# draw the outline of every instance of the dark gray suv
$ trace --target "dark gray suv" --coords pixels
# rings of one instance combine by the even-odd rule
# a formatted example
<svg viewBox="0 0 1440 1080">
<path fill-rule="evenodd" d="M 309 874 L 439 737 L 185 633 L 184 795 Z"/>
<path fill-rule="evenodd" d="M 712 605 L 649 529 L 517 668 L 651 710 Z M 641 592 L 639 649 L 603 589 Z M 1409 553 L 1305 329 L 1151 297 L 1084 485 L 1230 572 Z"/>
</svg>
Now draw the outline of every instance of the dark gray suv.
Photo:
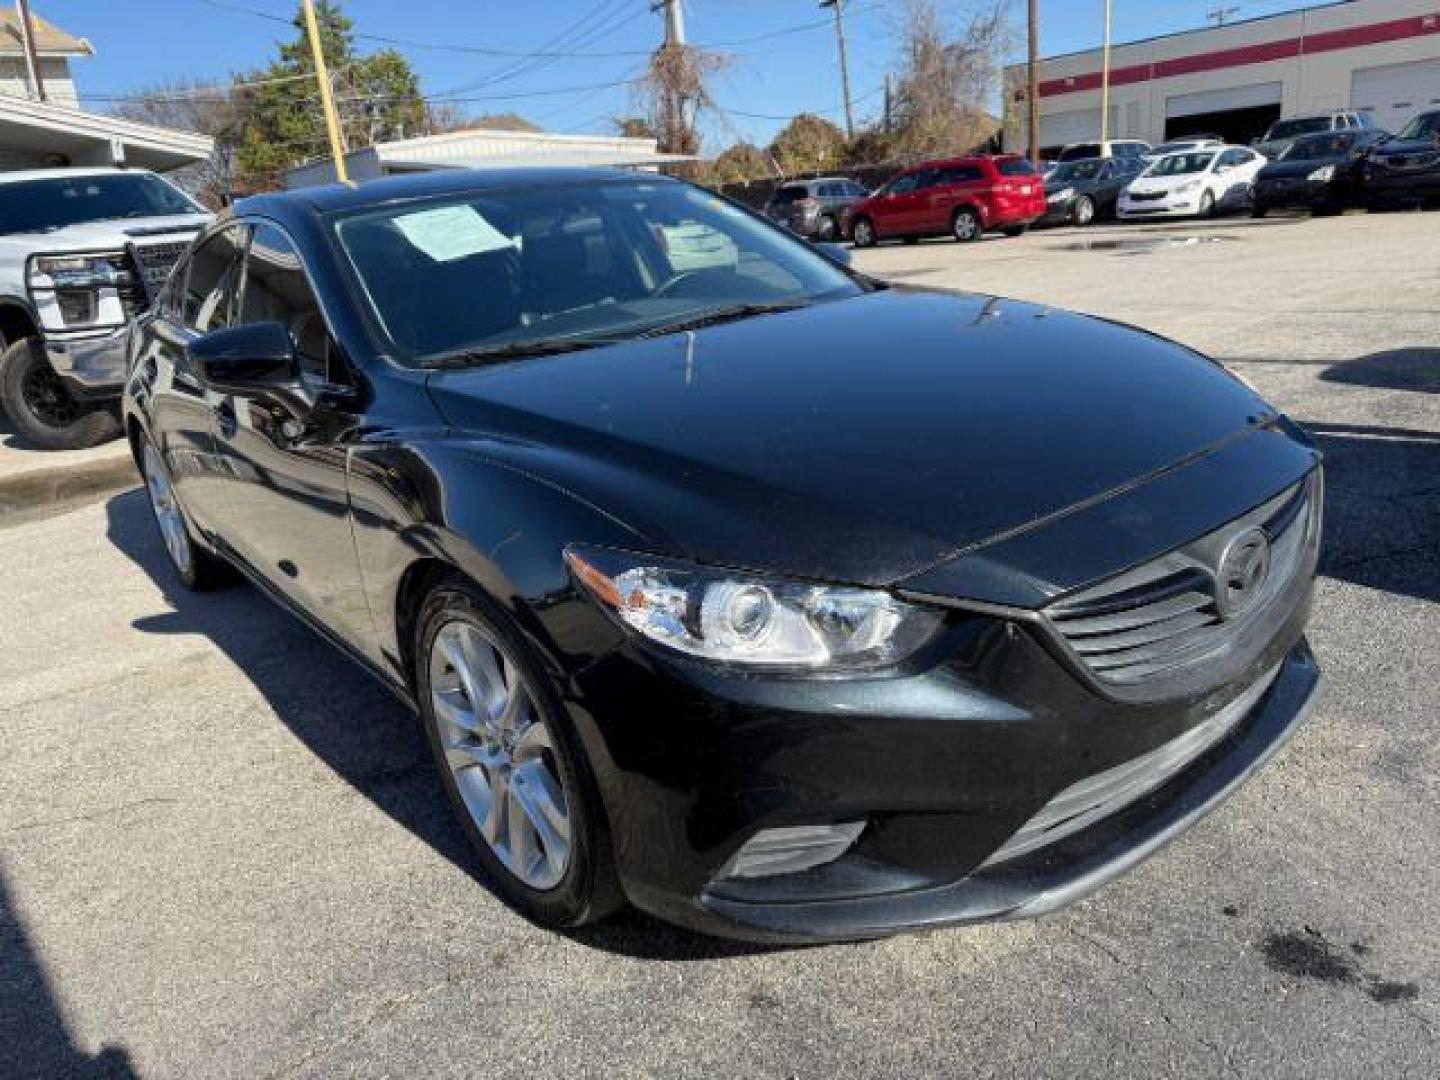
<svg viewBox="0 0 1440 1080">
<path fill-rule="evenodd" d="M 765 207 L 765 215 L 804 237 L 827 241 L 840 237 L 840 222 L 844 209 L 869 195 L 869 190 L 855 181 L 840 176 L 784 183 L 778 188 Z"/>
</svg>

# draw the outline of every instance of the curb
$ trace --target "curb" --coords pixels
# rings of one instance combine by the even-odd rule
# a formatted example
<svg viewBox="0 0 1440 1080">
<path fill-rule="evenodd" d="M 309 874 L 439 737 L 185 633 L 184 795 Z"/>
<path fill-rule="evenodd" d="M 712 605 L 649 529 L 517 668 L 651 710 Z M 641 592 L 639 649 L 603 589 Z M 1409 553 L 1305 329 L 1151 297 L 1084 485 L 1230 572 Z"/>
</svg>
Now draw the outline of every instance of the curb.
<svg viewBox="0 0 1440 1080">
<path fill-rule="evenodd" d="M 0 530 L 58 515 L 102 499 L 107 495 L 139 486 L 140 476 L 128 451 L 110 457 L 62 466 L 29 469 L 0 478 Z"/>
</svg>

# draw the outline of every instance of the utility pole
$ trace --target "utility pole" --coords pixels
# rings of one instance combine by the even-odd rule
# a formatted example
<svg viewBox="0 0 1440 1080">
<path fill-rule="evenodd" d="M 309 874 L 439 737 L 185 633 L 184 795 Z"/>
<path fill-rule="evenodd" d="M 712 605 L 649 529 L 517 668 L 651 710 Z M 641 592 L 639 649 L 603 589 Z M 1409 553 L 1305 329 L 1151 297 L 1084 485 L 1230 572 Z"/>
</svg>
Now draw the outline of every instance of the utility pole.
<svg viewBox="0 0 1440 1080">
<path fill-rule="evenodd" d="M 892 128 L 893 91 L 892 86 L 892 75 L 887 72 L 884 78 L 884 114 L 883 124 L 884 130 L 888 133 Z"/>
<path fill-rule="evenodd" d="M 343 184 L 350 184 L 344 156 L 339 122 L 331 87 L 330 79 L 323 52 L 319 27 L 312 0 L 302 0 L 308 36 L 310 41 L 324 117 L 337 181 Z"/>
<path fill-rule="evenodd" d="M 1038 162 L 1040 153 L 1039 108 L 1039 33 L 1038 0 L 1028 0 L 1028 55 L 1027 88 L 1028 155 L 1031 162 Z"/>
<path fill-rule="evenodd" d="M 665 41 L 667 45 L 683 46 L 685 42 L 684 14 L 681 0 L 660 0 L 659 6 L 663 7 L 665 11 L 666 32 Z"/>
<path fill-rule="evenodd" d="M 1102 67 L 1101 138 L 1102 144 L 1110 139 L 1110 119 L 1109 115 L 1111 59 L 1112 21 L 1112 0 L 1104 0 L 1104 42 Z M 1108 156 L 1103 145 L 1102 146 L 1102 156 Z"/>
<path fill-rule="evenodd" d="M 1221 5 L 1207 13 L 1206 18 L 1218 28 L 1224 26 L 1232 16 L 1240 13 L 1242 9 L 1237 6 L 1225 6 Z"/>
<path fill-rule="evenodd" d="M 35 43 L 35 30 L 28 0 L 17 0 L 19 19 L 19 26 L 32 92 L 39 101 L 45 102 L 47 98 Z"/>
<path fill-rule="evenodd" d="M 843 12 L 844 0 L 820 0 L 820 7 L 833 9 L 838 46 L 844 104 L 847 138 L 854 140 L 855 130 L 850 80 L 848 68 L 848 55 L 843 20 Z"/>
</svg>

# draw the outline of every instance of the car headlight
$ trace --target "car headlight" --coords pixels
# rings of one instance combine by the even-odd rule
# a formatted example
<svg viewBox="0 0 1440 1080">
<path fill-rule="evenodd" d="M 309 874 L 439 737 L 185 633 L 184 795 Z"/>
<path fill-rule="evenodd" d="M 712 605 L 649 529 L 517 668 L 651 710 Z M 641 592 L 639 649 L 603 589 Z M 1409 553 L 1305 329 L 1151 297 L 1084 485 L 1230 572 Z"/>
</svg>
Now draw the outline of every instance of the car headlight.
<svg viewBox="0 0 1440 1080">
<path fill-rule="evenodd" d="M 1321 167 L 1309 174 L 1308 179 L 1310 182 L 1321 183 L 1330 183 L 1334 178 L 1336 171 L 1336 166 L 1332 164 Z"/>
<path fill-rule="evenodd" d="M 819 672 L 857 672 L 889 666 L 907 658 L 935 635 L 943 620 L 941 612 L 904 603 L 885 592 L 851 587 L 833 587 L 695 566 L 670 559 L 609 550 L 571 547 L 564 556 L 576 578 L 596 600 L 628 628 L 652 642 L 684 654 L 722 664 Z"/>
<path fill-rule="evenodd" d="M 128 259 L 124 252 L 112 252 L 67 256 L 35 256 L 30 260 L 27 279 L 30 289 L 82 289 L 104 287 L 117 287 L 131 283 L 132 276 L 128 267 Z"/>
<path fill-rule="evenodd" d="M 1073 187 L 1067 187 L 1048 196 L 1048 201 L 1054 202 L 1061 201 L 1067 201 L 1074 197 L 1075 193 Z"/>
</svg>

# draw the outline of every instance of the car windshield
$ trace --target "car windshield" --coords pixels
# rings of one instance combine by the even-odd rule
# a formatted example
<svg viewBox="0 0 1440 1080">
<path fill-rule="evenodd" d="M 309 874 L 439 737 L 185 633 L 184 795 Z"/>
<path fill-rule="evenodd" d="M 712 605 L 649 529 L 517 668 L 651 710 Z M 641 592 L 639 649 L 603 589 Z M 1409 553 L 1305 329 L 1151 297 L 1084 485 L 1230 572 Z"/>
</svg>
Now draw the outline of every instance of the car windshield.
<svg viewBox="0 0 1440 1080">
<path fill-rule="evenodd" d="M 1205 171 L 1217 156 L 1212 152 L 1195 152 L 1169 155 L 1156 162 L 1144 175 L 1151 177 L 1168 177 L 1199 173 Z"/>
<path fill-rule="evenodd" d="M 473 362 L 563 351 L 857 295 L 865 289 L 832 260 L 715 195 L 673 180 L 609 180 L 469 193 L 437 201 L 370 208 L 337 218 L 335 230 L 380 324 L 403 359 L 421 363 Z"/>
<path fill-rule="evenodd" d="M 1401 131 L 1398 137 L 1403 140 L 1420 140 L 1440 137 L 1440 112 L 1434 112 L 1414 117 Z"/>
<path fill-rule="evenodd" d="M 1314 117 L 1281 121 L 1273 124 L 1267 136 L 1267 141 L 1295 138 L 1301 135 L 1329 131 L 1333 127 L 1329 117 Z"/>
<path fill-rule="evenodd" d="M 1099 177 L 1104 167 L 1104 162 L 1098 158 L 1063 165 L 1056 169 L 1048 179 L 1053 183 L 1070 184 L 1078 181 L 1083 182 L 1092 181 Z"/>
<path fill-rule="evenodd" d="M 1024 158 L 1005 158 L 997 160 L 996 165 L 1000 174 L 1004 176 L 1017 177 L 1032 176 L 1036 173 L 1030 162 Z"/>
<path fill-rule="evenodd" d="M 1320 135 L 1313 135 L 1297 140 L 1280 158 L 1284 161 L 1303 161 L 1342 158 L 1348 155 L 1354 146 L 1354 136 L 1346 133 L 1328 133 Z"/>
<path fill-rule="evenodd" d="M 51 231 L 77 224 L 102 220 L 198 213 L 205 212 L 179 191 L 155 176 L 141 173 L 125 174 L 81 175 L 0 183 L 0 233 L 9 234 Z"/>
</svg>

